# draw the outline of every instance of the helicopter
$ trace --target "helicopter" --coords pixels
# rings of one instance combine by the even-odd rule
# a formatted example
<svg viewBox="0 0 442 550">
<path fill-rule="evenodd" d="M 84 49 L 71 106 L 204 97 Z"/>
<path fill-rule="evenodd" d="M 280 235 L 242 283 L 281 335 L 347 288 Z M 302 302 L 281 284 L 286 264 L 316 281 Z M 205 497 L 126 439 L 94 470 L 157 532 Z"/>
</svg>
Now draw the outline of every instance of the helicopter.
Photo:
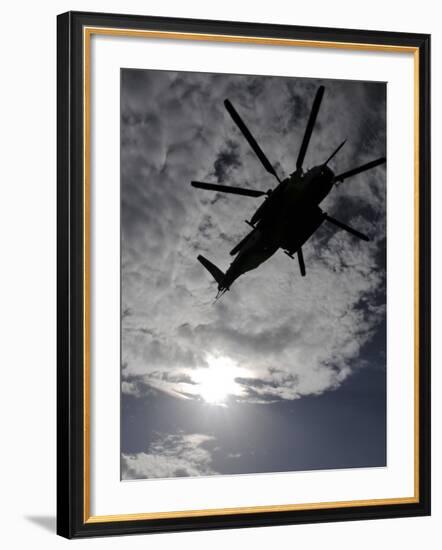
<svg viewBox="0 0 442 550">
<path fill-rule="evenodd" d="M 256 268 L 271 257 L 280 248 L 292 259 L 297 255 L 301 277 L 307 275 L 302 247 L 319 228 L 326 221 L 364 241 L 370 241 L 367 236 L 324 212 L 319 205 L 336 185 L 351 177 L 386 163 L 386 158 L 382 157 L 336 175 L 330 168 L 328 164 L 345 144 L 346 139 L 332 152 L 325 162 L 304 172 L 303 165 L 305 157 L 325 90 L 324 86 L 319 86 L 314 99 L 296 163 L 296 169 L 287 177 L 281 180 L 276 171 L 229 99 L 224 100 L 224 106 L 268 173 L 277 179 L 278 184 L 275 188 L 264 191 L 232 186 L 195 181 L 190 182 L 193 187 L 200 189 L 252 197 L 265 197 L 264 201 L 256 210 L 250 220 L 245 220 L 252 230 L 230 251 L 234 259 L 225 273 L 201 254 L 197 258 L 212 276 L 218 284 L 217 300 L 228 290 L 236 279 L 245 273 Z"/>
</svg>

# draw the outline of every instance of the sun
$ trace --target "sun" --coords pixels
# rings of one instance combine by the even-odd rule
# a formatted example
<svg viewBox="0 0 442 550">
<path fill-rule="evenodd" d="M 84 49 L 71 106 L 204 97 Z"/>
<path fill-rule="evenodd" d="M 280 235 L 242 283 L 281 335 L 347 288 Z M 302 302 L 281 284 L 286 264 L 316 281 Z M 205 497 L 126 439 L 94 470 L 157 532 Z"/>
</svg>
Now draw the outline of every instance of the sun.
<svg viewBox="0 0 442 550">
<path fill-rule="evenodd" d="M 193 373 L 193 379 L 197 386 L 196 390 L 206 403 L 225 406 L 227 398 L 231 395 L 242 395 L 242 390 L 241 385 L 236 382 L 236 378 L 240 376 L 243 372 L 232 359 L 222 356 L 207 355 L 206 359 L 208 366 L 204 368 L 199 369 Z"/>
</svg>

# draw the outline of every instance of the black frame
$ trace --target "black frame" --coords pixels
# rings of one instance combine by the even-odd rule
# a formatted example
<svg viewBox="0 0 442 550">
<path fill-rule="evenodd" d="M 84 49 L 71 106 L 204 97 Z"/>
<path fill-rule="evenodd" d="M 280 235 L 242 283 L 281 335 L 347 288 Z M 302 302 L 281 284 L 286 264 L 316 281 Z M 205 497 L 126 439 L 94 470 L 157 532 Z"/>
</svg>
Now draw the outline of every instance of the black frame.
<svg viewBox="0 0 442 550">
<path fill-rule="evenodd" d="M 57 209 L 57 357 L 58 369 L 57 392 L 57 534 L 68 538 L 209 529 L 253 527 L 270 525 L 430 515 L 430 36 L 426 34 L 401 33 L 201 20 L 76 12 L 69 12 L 58 16 L 57 27 L 57 174 L 58 186 Z M 420 363 L 419 396 L 420 403 L 419 430 L 419 502 L 408 504 L 391 504 L 322 509 L 221 515 L 93 523 L 84 523 L 83 418 L 83 295 L 83 223 L 83 30 L 84 26 L 92 26 L 177 32 L 225 34 L 249 37 L 265 37 L 415 47 L 419 52 L 419 273 L 419 359 Z"/>
</svg>

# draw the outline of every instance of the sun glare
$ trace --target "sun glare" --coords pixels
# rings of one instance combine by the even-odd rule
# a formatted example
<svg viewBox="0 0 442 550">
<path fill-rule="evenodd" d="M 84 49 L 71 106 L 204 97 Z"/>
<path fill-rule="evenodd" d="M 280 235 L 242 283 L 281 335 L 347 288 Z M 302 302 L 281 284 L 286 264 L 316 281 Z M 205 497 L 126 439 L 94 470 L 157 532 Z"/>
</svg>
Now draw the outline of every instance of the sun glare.
<svg viewBox="0 0 442 550">
<path fill-rule="evenodd" d="M 234 379 L 242 375 L 242 369 L 238 368 L 234 361 L 227 357 L 208 355 L 207 358 L 208 367 L 199 369 L 193 373 L 193 380 L 198 384 L 197 391 L 204 400 L 208 403 L 216 405 L 225 405 L 229 395 L 238 395 L 242 394 L 241 387 Z"/>
</svg>

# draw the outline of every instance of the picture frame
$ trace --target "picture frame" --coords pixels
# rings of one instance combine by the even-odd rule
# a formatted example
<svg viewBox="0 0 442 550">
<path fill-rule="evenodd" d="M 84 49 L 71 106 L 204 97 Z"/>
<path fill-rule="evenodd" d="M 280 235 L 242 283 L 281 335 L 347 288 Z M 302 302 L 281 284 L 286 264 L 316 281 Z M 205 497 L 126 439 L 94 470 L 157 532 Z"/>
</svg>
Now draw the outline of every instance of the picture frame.
<svg viewBox="0 0 442 550">
<path fill-rule="evenodd" d="M 57 534 L 70 538 L 210 529 L 235 528 L 430 515 L 430 35 L 422 34 L 324 28 L 77 12 L 69 12 L 58 16 L 57 29 L 57 354 Z M 342 499 L 240 506 L 217 506 L 201 509 L 172 509 L 123 513 L 118 509 L 108 514 L 96 514 L 90 503 L 96 491 L 90 482 L 97 470 L 90 465 L 98 432 L 91 419 L 95 413 L 91 403 L 94 375 L 94 328 L 91 322 L 91 310 L 96 308 L 90 278 L 97 246 L 92 246 L 91 232 L 95 226 L 90 220 L 95 200 L 92 173 L 94 151 L 91 146 L 91 75 L 97 68 L 91 53 L 91 40 L 96 36 L 142 40 L 146 38 L 178 44 L 191 43 L 196 49 L 203 44 L 227 44 L 231 46 L 274 49 L 274 56 L 280 56 L 282 49 L 312 49 L 316 52 L 359 52 L 366 56 L 385 53 L 393 59 L 409 55 L 412 69 L 413 121 L 414 159 L 407 159 L 414 165 L 412 202 L 414 215 L 413 242 L 406 242 L 413 255 L 413 319 L 408 319 L 413 327 L 413 394 L 408 406 L 413 408 L 413 421 L 407 428 L 413 443 L 413 494 L 383 498 Z M 118 432 L 118 424 L 108 429 Z"/>
</svg>

